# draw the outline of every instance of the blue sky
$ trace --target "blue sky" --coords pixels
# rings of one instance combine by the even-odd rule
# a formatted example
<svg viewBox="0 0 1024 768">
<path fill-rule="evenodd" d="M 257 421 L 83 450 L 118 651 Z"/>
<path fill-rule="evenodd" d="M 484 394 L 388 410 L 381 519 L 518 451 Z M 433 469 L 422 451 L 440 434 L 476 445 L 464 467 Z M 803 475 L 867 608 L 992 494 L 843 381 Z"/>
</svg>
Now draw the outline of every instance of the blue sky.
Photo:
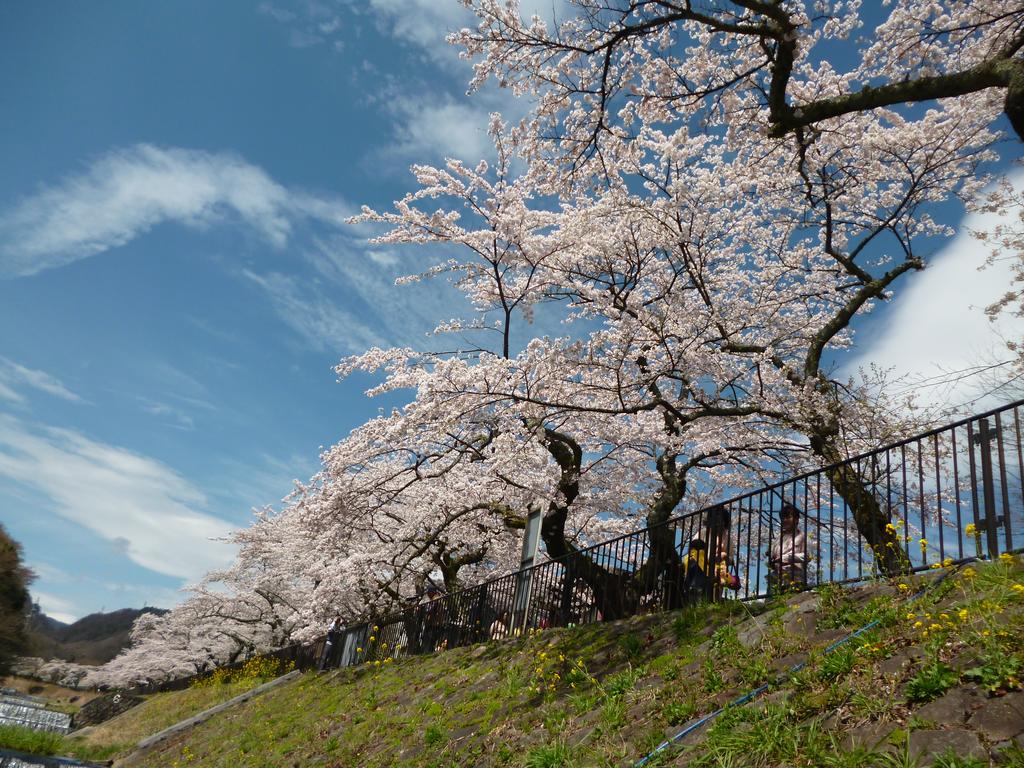
<svg viewBox="0 0 1024 768">
<path fill-rule="evenodd" d="M 39 575 L 33 591 L 47 612 L 66 621 L 103 608 L 175 603 L 181 586 L 230 559 L 230 549 L 211 539 L 249 521 L 252 507 L 275 503 L 318 468 L 318 452 L 389 403 L 364 398 L 365 378 L 337 383 L 331 368 L 341 357 L 372 345 L 417 344 L 436 322 L 453 314 L 453 294 L 437 285 L 393 287 L 394 277 L 424 268 L 426 253 L 368 246 L 365 231 L 342 224 L 363 203 L 383 209 L 411 187 L 410 162 L 440 162 L 448 154 L 474 161 L 487 153 L 486 120 L 491 110 L 517 111 L 507 95 L 491 91 L 465 97 L 470 70 L 443 41 L 445 32 L 466 22 L 455 0 L 315 0 L 268 2 L 185 0 L 160 3 L 106 0 L 100 4 L 15 0 L 0 5 L 0 393 L 0 520 L 25 547 L 26 559 Z M 878 343 L 895 344 L 894 360 L 907 364 L 905 349 L 920 346 L 876 320 L 866 326 L 861 358 L 886 360 Z M 963 277 L 945 277 L 943 285 L 962 285 Z"/>
</svg>

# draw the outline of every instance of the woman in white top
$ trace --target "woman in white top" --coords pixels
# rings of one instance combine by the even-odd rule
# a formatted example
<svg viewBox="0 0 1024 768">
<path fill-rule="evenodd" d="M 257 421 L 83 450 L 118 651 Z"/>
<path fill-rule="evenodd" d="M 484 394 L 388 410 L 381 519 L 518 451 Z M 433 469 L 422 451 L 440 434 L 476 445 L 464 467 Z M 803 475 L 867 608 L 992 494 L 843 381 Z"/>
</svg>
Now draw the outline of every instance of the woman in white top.
<svg viewBox="0 0 1024 768">
<path fill-rule="evenodd" d="M 768 551 L 768 591 L 770 595 L 805 588 L 807 583 L 807 558 L 805 534 L 799 529 L 799 510 L 790 502 L 783 502 L 780 514 L 780 529 L 778 538 L 771 542 Z"/>
</svg>

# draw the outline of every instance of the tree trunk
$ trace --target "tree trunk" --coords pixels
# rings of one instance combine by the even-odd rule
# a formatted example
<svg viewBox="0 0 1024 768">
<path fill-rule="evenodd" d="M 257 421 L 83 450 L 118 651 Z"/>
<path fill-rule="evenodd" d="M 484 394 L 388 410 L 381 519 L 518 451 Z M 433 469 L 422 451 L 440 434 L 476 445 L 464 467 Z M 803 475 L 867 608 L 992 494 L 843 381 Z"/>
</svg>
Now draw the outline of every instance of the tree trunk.
<svg viewBox="0 0 1024 768">
<path fill-rule="evenodd" d="M 891 508 L 883 508 L 855 466 L 842 462 L 844 458 L 837 444 L 838 426 L 835 422 L 826 426 L 821 425 L 810 435 L 810 444 L 814 453 L 830 465 L 836 465 L 824 472 L 834 489 L 847 504 L 860 537 L 871 547 L 879 572 L 890 577 L 907 573 L 911 568 L 911 563 L 895 528 L 891 526 L 892 518 Z"/>
<path fill-rule="evenodd" d="M 648 518 L 649 551 L 647 560 L 634 571 L 616 570 L 600 565 L 566 539 L 564 530 L 569 509 L 579 493 L 578 481 L 583 452 L 574 439 L 551 430 L 546 430 L 547 448 L 561 468 L 559 485 L 560 501 L 550 503 L 542 521 L 541 535 L 550 557 L 559 561 L 565 570 L 565 577 L 570 583 L 559 600 L 559 611 L 567 616 L 571 595 L 571 583 L 580 578 L 593 592 L 595 603 L 604 620 L 614 620 L 634 615 L 640 611 L 643 597 L 656 591 L 659 579 L 669 580 L 681 573 L 682 563 L 675 545 L 675 530 L 663 524 L 670 518 L 685 491 L 685 483 L 676 467 L 674 454 L 659 457 L 658 468 L 664 483 L 656 497 Z M 665 588 L 671 596 L 679 591 L 669 589 L 666 582 Z M 670 607 L 681 601 L 680 593 Z"/>
</svg>

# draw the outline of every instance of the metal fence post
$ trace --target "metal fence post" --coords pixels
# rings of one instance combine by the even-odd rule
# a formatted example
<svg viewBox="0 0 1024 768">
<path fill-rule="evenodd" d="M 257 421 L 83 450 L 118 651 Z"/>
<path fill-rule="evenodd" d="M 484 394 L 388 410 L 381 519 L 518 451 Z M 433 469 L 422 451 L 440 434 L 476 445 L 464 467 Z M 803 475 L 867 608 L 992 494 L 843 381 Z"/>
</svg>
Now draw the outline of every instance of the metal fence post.
<svg viewBox="0 0 1024 768">
<path fill-rule="evenodd" d="M 987 553 L 989 558 L 995 558 L 999 552 L 999 543 L 997 529 L 1001 522 L 996 509 L 994 479 L 991 452 L 991 443 L 993 435 L 987 418 L 982 418 L 979 423 L 979 433 L 975 440 L 980 447 L 984 509 L 985 517 L 979 520 L 986 533 Z"/>
<path fill-rule="evenodd" d="M 539 546 L 542 512 L 541 508 L 531 508 L 525 525 L 520 567 L 518 577 L 516 581 L 512 622 L 509 628 L 511 632 L 524 629 L 527 624 L 533 574 L 532 566 L 534 565 Z"/>
</svg>

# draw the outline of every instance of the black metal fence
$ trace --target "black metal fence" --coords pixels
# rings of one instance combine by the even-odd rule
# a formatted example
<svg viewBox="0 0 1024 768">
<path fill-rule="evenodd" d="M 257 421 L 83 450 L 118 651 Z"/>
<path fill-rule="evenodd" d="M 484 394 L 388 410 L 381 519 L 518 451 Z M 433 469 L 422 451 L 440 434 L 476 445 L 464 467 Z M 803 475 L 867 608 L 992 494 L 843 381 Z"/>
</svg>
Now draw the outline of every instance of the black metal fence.
<svg viewBox="0 0 1024 768">
<path fill-rule="evenodd" d="M 549 627 L 568 626 L 680 607 L 696 599 L 757 599 L 781 589 L 863 580 L 875 576 L 918 571 L 970 556 L 990 557 L 1024 546 L 1024 501 L 1021 408 L 1021 401 L 771 485 L 701 510 L 430 601 L 369 623 L 347 628 L 328 649 L 323 640 L 302 650 L 302 666 L 345 666 L 367 662 L 385 663 L 401 655 L 425 653 Z"/>
</svg>

